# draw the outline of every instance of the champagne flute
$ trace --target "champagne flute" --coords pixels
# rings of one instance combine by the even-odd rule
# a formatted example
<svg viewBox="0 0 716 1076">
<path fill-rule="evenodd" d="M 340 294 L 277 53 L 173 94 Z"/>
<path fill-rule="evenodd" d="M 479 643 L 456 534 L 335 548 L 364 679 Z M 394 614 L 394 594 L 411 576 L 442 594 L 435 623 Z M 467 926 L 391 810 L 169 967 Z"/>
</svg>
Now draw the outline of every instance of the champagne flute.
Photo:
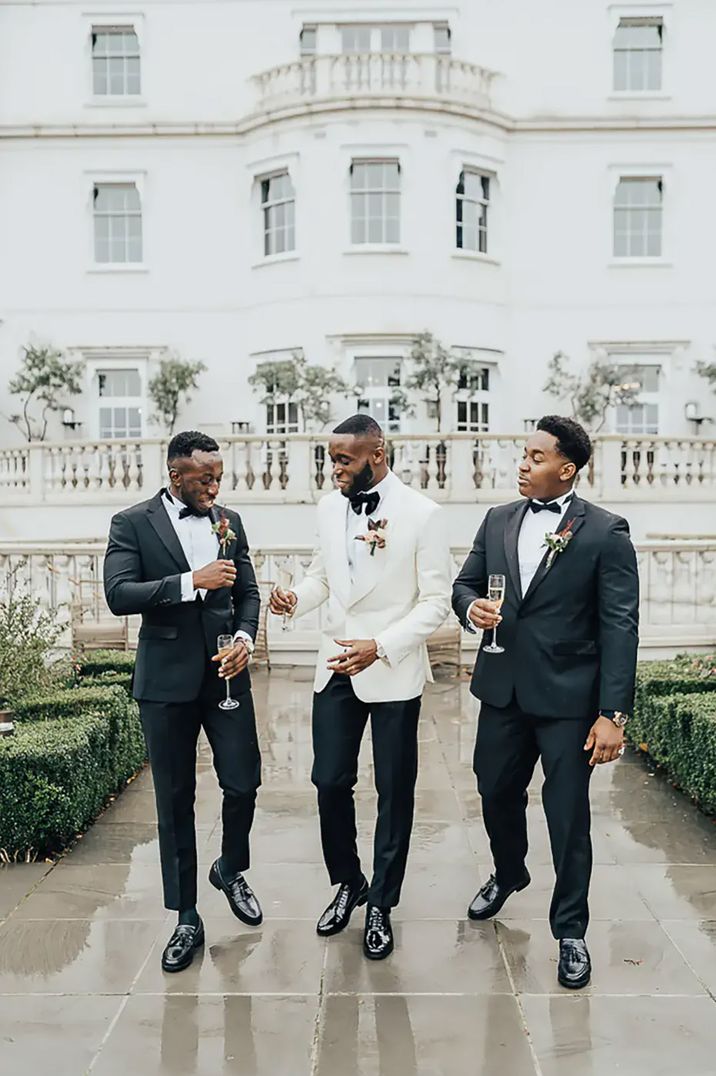
<svg viewBox="0 0 716 1076">
<path fill-rule="evenodd" d="M 506 580 L 504 575 L 498 574 L 488 576 L 488 600 L 496 604 L 496 612 L 499 612 L 504 600 Z M 493 628 L 492 642 L 483 648 L 485 652 L 493 654 L 504 653 L 504 648 L 497 645 L 496 640 L 497 626 Z"/>
<path fill-rule="evenodd" d="M 220 657 L 225 658 L 233 651 L 234 645 L 234 640 L 232 635 L 219 635 L 217 638 L 217 651 Z M 237 708 L 241 705 L 237 700 L 233 699 L 230 694 L 230 678 L 226 677 L 226 698 L 218 704 L 220 709 L 225 710 L 232 710 Z"/>
<path fill-rule="evenodd" d="M 284 566 L 278 569 L 278 578 L 280 588 L 284 591 L 290 589 L 293 582 L 293 572 L 284 561 Z M 295 626 L 291 613 L 283 613 L 282 618 L 282 631 L 286 632 L 294 630 Z"/>
</svg>

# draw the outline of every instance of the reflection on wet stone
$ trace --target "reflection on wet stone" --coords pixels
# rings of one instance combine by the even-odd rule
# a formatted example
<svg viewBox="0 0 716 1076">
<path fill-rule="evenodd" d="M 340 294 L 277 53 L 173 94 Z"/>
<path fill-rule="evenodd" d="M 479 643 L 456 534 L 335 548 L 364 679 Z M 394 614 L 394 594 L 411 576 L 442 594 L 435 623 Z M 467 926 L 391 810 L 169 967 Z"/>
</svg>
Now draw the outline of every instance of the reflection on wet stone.
<svg viewBox="0 0 716 1076">
<path fill-rule="evenodd" d="M 315 920 L 332 891 L 321 858 L 315 791 L 310 782 L 310 669 L 254 677 L 264 759 L 248 876 L 264 906 L 265 922 L 253 931 L 233 918 L 223 896 L 207 883 L 208 865 L 220 849 L 219 792 L 207 744 L 199 739 L 197 792 L 199 904 L 206 926 L 206 946 L 188 970 L 174 976 L 162 973 L 158 960 L 173 920 L 162 907 L 150 773 L 143 773 L 60 863 L 0 868 L 0 1071 L 11 1076 L 39 1076 L 49 1056 L 57 1074 L 107 1076 L 445 1076 L 536 1076 L 536 1059 L 542 1076 L 609 1076 L 616 1070 L 632 1076 L 713 1076 L 716 1044 L 716 969 L 716 828 L 659 777 L 652 777 L 636 756 L 595 773 L 592 787 L 595 855 L 589 937 L 594 963 L 593 985 L 576 998 L 555 983 L 557 948 L 547 921 L 553 876 L 537 771 L 530 787 L 531 887 L 512 897 L 495 923 L 468 923 L 465 908 L 492 868 L 471 766 L 476 722 L 468 684 L 445 681 L 429 687 L 420 723 L 420 769 L 413 840 L 401 903 L 395 911 L 396 952 L 383 964 L 371 964 L 362 957 L 362 909 L 341 936 L 324 941 L 315 936 Z M 365 743 L 356 795 L 361 852 L 369 870 L 375 803 L 369 743 Z"/>
</svg>

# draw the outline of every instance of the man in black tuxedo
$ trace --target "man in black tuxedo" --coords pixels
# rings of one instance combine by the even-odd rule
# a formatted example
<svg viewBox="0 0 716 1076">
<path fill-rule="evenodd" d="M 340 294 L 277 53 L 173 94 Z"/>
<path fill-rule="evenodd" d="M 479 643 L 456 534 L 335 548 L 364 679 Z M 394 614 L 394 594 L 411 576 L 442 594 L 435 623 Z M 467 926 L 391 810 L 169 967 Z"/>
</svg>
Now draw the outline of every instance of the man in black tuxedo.
<svg viewBox="0 0 716 1076">
<path fill-rule="evenodd" d="M 222 856 L 212 865 L 208 880 L 225 894 L 233 913 L 246 924 L 257 925 L 263 920 L 260 906 L 242 873 L 249 867 L 249 838 L 260 775 L 260 759 L 248 666 L 258 625 L 260 599 L 242 520 L 236 512 L 216 506 L 224 467 L 216 440 L 193 430 L 175 435 L 168 447 L 169 486 L 150 499 L 116 515 L 112 520 L 104 568 L 105 595 L 114 615 L 142 614 L 132 692 L 138 701 L 154 779 L 165 906 L 178 911 L 178 924 L 162 955 L 162 965 L 165 971 L 178 971 L 190 965 L 195 950 L 204 943 L 204 927 L 196 909 L 197 859 L 194 814 L 197 739 L 202 726 L 210 743 L 223 798 Z M 220 710 L 227 678 L 239 708 Z M 233 636 L 233 650 L 221 658 L 217 652 L 217 636 Z"/>
<path fill-rule="evenodd" d="M 563 986 L 580 989 L 590 981 L 591 962 L 584 938 L 588 923 L 588 893 L 592 862 L 590 831 L 589 780 L 594 765 L 615 761 L 623 752 L 623 728 L 633 700 L 638 640 L 638 579 L 636 559 L 625 520 L 579 498 L 573 489 L 578 472 L 590 461 L 591 444 L 585 430 L 570 418 L 544 417 L 527 443 L 519 468 L 518 489 L 524 500 L 490 509 L 476 536 L 473 548 L 453 586 L 453 609 L 467 630 L 499 628 L 500 654 L 486 653 L 481 643 L 470 690 L 482 702 L 473 762 L 496 870 L 471 903 L 468 913 L 473 920 L 495 916 L 511 893 L 528 886 L 526 808 L 528 786 L 539 757 L 546 777 L 542 794 L 557 878 L 549 915 L 553 934 L 560 944 L 558 979 Z M 486 599 L 489 575 L 506 576 L 505 598 L 502 607 Z M 561 550 L 553 552 L 547 534 L 562 533 Z"/>
</svg>

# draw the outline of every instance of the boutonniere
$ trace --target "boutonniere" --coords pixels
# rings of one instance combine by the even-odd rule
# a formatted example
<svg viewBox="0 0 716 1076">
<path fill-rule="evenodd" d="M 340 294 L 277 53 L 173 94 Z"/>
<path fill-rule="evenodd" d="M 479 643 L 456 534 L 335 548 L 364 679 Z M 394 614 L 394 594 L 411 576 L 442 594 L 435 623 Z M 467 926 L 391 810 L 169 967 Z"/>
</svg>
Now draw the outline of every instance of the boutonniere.
<svg viewBox="0 0 716 1076">
<path fill-rule="evenodd" d="M 547 560 L 546 567 L 547 571 L 551 567 L 553 562 L 557 555 L 565 551 L 569 543 L 572 539 L 574 535 L 572 529 L 575 519 L 571 519 L 561 531 L 553 533 L 546 533 L 544 545 L 550 550 Z"/>
<path fill-rule="evenodd" d="M 225 555 L 228 544 L 236 538 L 235 532 L 231 529 L 228 518 L 222 513 L 218 521 L 212 525 L 212 532 L 217 535 L 222 555 Z"/>
<path fill-rule="evenodd" d="M 376 547 L 382 549 L 386 546 L 386 536 L 385 531 L 388 524 L 388 519 L 382 519 L 377 521 L 368 520 L 368 533 L 363 535 L 356 536 L 356 540 L 366 542 L 370 544 L 370 555 L 374 556 Z"/>
</svg>

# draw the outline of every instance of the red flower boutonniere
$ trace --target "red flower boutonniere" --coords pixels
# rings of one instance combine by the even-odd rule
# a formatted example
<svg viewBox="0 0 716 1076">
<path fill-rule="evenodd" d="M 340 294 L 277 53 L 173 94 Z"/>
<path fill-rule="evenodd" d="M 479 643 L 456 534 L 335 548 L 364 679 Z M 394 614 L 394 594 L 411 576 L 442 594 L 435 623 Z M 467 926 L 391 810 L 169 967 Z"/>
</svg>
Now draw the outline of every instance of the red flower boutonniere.
<svg viewBox="0 0 716 1076">
<path fill-rule="evenodd" d="M 383 519 L 376 521 L 368 520 L 368 533 L 363 535 L 356 536 L 356 540 L 366 542 L 370 544 L 370 555 L 374 556 L 376 547 L 380 549 L 384 548 L 386 544 L 386 536 L 385 531 L 388 524 L 388 520 Z"/>
<path fill-rule="evenodd" d="M 225 555 L 228 544 L 236 538 L 235 532 L 231 529 L 228 518 L 222 513 L 218 521 L 212 525 L 212 532 L 217 535 L 222 555 Z"/>
<path fill-rule="evenodd" d="M 552 565 L 556 556 L 564 551 L 573 537 L 572 527 L 576 519 L 571 519 L 561 531 L 553 533 L 546 533 L 544 545 L 550 550 L 547 560 L 546 567 L 547 571 Z"/>
</svg>

